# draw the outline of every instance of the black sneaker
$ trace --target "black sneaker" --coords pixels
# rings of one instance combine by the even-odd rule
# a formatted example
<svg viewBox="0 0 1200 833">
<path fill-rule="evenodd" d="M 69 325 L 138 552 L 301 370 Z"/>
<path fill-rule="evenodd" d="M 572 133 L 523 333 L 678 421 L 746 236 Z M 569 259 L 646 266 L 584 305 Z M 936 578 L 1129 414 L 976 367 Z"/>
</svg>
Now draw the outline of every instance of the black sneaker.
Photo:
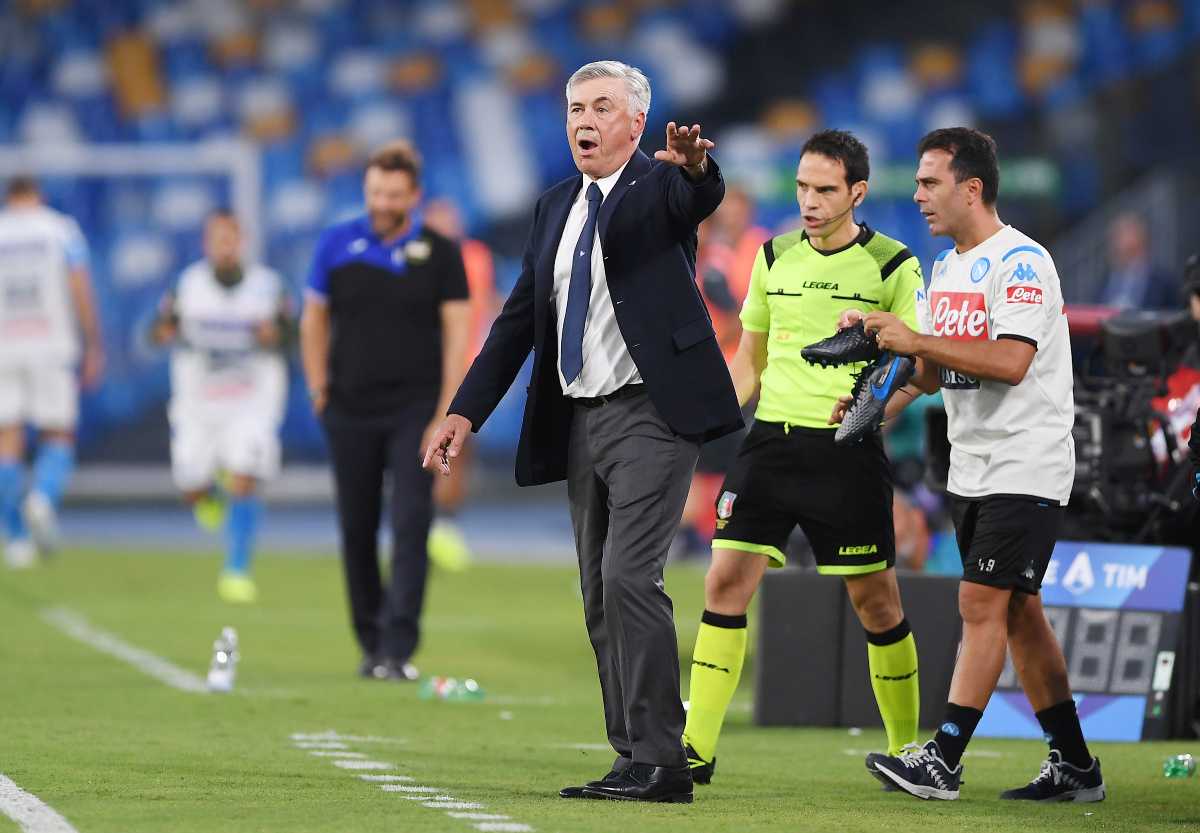
<svg viewBox="0 0 1200 833">
<path fill-rule="evenodd" d="M 872 764 L 882 774 L 891 780 L 900 790 L 921 799 L 958 800 L 963 768 L 961 762 L 953 771 L 947 766 L 935 741 L 930 740 L 922 748 L 912 744 L 904 748 L 897 757 L 874 752 L 867 757 L 867 766 L 870 771 Z"/>
<path fill-rule="evenodd" d="M 881 772 L 878 768 L 875 762 L 876 758 L 884 755 L 886 753 L 869 753 L 866 759 L 866 768 L 869 774 L 879 781 L 881 785 L 882 791 L 889 792 L 899 791 L 899 789 L 892 780 Z M 915 746 L 915 744 L 910 744 L 908 746 Z"/>
<path fill-rule="evenodd" d="M 849 327 L 839 331 L 832 336 L 804 347 L 801 354 L 803 359 L 811 364 L 817 364 L 823 367 L 835 366 L 850 363 L 874 361 L 880 357 L 881 351 L 874 337 L 866 333 L 863 323 L 860 319 Z"/>
<path fill-rule="evenodd" d="M 411 682 L 419 679 L 419 670 L 411 662 L 389 658 L 381 659 L 366 658 L 360 667 L 360 675 L 368 679 L 381 680 L 389 680 L 401 682 Z"/>
<path fill-rule="evenodd" d="M 835 434 L 835 444 L 841 446 L 852 444 L 867 434 L 878 430 L 882 424 L 886 405 L 891 396 L 910 380 L 915 370 L 915 361 L 910 357 L 888 352 L 859 375 L 851 393 L 854 399 Z"/>
<path fill-rule="evenodd" d="M 365 653 L 358 668 L 358 676 L 365 678 L 374 678 L 374 670 L 376 666 L 381 664 L 382 660 L 376 656 Z"/>
<path fill-rule="evenodd" d="M 1000 795 L 1001 799 L 1038 801 L 1045 802 L 1060 801 L 1093 802 L 1103 801 L 1106 796 L 1106 789 L 1101 772 L 1099 759 L 1094 757 L 1088 769 L 1080 769 L 1064 761 L 1059 750 L 1051 750 L 1047 759 L 1043 762 L 1038 776 L 1026 786 L 1006 791 Z"/>
<path fill-rule="evenodd" d="M 686 744 L 685 749 L 688 765 L 691 771 L 693 783 L 706 785 L 710 783 L 715 770 L 715 757 L 710 761 L 706 761 L 698 755 L 690 744 Z"/>
</svg>

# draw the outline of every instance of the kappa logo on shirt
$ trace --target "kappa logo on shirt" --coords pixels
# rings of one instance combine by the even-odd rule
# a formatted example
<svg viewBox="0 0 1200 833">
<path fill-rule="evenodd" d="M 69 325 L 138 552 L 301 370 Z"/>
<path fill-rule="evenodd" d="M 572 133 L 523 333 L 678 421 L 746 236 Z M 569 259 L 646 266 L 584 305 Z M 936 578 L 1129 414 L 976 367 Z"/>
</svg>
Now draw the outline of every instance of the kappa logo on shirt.
<svg viewBox="0 0 1200 833">
<path fill-rule="evenodd" d="M 1043 304 L 1043 289 L 1034 286 L 1012 285 L 1007 288 L 1006 294 L 1008 303 Z"/>
<path fill-rule="evenodd" d="M 983 293 L 974 292 L 932 291 L 930 295 L 933 335 L 958 340 L 973 340 L 989 338 L 986 298 Z"/>
</svg>

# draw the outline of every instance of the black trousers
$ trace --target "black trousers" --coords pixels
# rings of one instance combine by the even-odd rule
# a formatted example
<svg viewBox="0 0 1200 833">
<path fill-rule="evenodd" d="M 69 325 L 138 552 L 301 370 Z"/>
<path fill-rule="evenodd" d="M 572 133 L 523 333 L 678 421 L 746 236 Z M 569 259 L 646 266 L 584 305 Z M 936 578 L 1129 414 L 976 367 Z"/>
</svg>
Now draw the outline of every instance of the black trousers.
<svg viewBox="0 0 1200 833">
<path fill-rule="evenodd" d="M 663 575 L 668 549 L 677 529 L 699 451 L 699 443 L 674 434 L 644 392 L 594 408 L 575 406 L 568 455 L 568 494 L 579 563 L 586 628 L 596 656 L 608 737 L 618 757 L 614 770 L 631 763 L 682 767 L 686 762 L 682 741 L 684 714 L 680 698 L 680 673 L 672 603 L 664 588 Z"/>
<path fill-rule="evenodd" d="M 343 562 L 354 632 L 364 655 L 405 661 L 416 651 L 420 633 L 419 621 L 423 603 L 428 566 L 427 540 L 432 520 L 432 475 L 420 466 L 419 447 L 423 433 L 433 415 L 436 402 L 424 398 L 409 404 L 388 420 L 355 418 L 327 412 L 324 422 L 333 463 Z M 379 530 L 382 516 L 385 470 L 390 474 L 389 510 L 393 536 L 390 579 L 385 589 L 381 574 L 378 555 Z"/>
</svg>

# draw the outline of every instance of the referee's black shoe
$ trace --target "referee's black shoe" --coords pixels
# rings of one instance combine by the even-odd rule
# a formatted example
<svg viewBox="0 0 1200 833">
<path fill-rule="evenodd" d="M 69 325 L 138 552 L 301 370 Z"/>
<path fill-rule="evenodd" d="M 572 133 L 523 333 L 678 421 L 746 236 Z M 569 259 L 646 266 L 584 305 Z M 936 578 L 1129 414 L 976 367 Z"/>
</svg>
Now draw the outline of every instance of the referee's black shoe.
<svg viewBox="0 0 1200 833">
<path fill-rule="evenodd" d="M 710 761 L 705 761 L 690 744 L 685 744 L 685 751 L 689 767 L 691 771 L 693 782 L 697 784 L 706 785 L 710 783 L 714 773 L 716 761 L 715 757 Z"/>
<path fill-rule="evenodd" d="M 858 362 L 873 361 L 880 357 L 881 351 L 874 337 L 865 331 L 863 322 L 860 320 L 827 338 L 804 347 L 801 354 L 803 359 L 811 364 L 817 364 L 826 367 Z"/>
<path fill-rule="evenodd" d="M 633 764 L 628 768 L 619 781 L 594 787 L 586 786 L 583 791 L 585 797 L 614 800 L 666 803 L 693 803 L 693 781 L 689 766 L 675 767 L 657 767 L 651 764 Z"/>
<path fill-rule="evenodd" d="M 624 777 L 626 770 L 619 770 L 613 769 L 600 779 L 591 781 L 584 785 L 563 787 L 558 793 L 561 798 L 572 799 L 593 797 L 585 795 L 584 791 L 588 788 L 595 788 L 607 785 L 619 783 Z"/>
</svg>

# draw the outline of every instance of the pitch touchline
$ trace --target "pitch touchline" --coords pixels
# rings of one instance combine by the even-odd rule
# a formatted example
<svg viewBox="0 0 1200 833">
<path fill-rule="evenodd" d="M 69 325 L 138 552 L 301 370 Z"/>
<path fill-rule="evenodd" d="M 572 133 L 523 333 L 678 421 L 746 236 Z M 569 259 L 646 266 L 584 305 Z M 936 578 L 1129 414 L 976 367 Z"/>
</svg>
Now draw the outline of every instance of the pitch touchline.
<svg viewBox="0 0 1200 833">
<path fill-rule="evenodd" d="M 200 677 L 144 649 L 131 645 L 113 634 L 93 626 L 81 615 L 66 608 L 58 607 L 41 610 L 40 614 L 42 619 L 67 635 L 102 652 L 119 659 L 139 671 L 175 689 L 191 693 L 208 693 L 205 681 Z"/>
<path fill-rule="evenodd" d="M 343 742 L 352 738 L 331 730 L 323 733 L 292 733 L 291 739 L 294 746 L 316 757 L 324 757 L 339 769 L 359 771 L 358 777 L 364 781 L 375 784 L 383 791 L 407 800 L 420 803 L 423 807 L 445 811 L 448 817 L 473 821 L 473 827 L 481 833 L 533 833 L 534 829 L 531 825 L 514 821 L 507 815 L 482 812 L 460 812 L 465 811 L 481 811 L 487 809 L 483 803 L 462 800 L 445 792 L 439 787 L 417 784 L 410 775 L 362 773 L 361 770 L 395 770 L 395 765 L 387 761 L 360 760 L 366 755 L 346 750 L 348 745 Z M 333 751 L 312 747 L 327 744 L 336 744 L 340 749 Z M 375 738 L 358 738 L 363 741 L 380 740 Z"/>
<path fill-rule="evenodd" d="M 10 779 L 0 773 L 0 813 L 15 822 L 23 833 L 79 833 L 76 829 L 62 816 L 35 796 L 22 789 Z"/>
</svg>

